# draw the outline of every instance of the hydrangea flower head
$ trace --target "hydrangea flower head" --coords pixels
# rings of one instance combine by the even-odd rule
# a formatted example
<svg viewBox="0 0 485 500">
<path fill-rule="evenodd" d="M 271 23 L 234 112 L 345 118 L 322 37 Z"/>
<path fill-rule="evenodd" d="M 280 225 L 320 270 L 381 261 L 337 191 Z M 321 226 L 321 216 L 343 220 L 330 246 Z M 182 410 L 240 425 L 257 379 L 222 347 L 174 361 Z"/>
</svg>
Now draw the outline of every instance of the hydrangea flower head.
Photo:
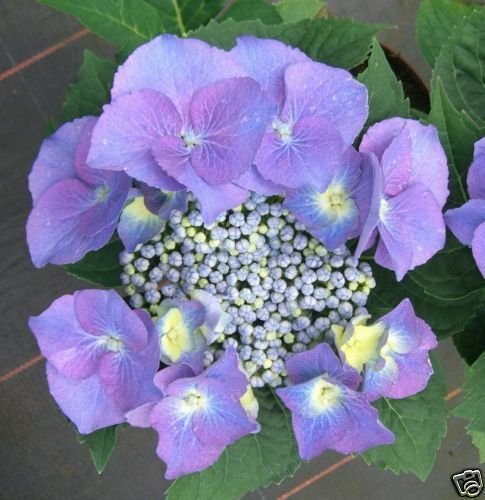
<svg viewBox="0 0 485 500">
<path fill-rule="evenodd" d="M 363 137 L 359 150 L 367 156 L 366 160 L 374 172 L 373 192 L 371 205 L 367 219 L 364 225 L 357 250 L 357 257 L 364 250 L 373 245 L 378 234 L 379 239 L 375 255 L 376 262 L 385 267 L 395 271 L 397 279 L 401 280 L 406 272 L 424 263 L 443 247 L 445 242 L 445 227 L 441 211 L 448 196 L 448 172 L 446 156 L 440 144 L 436 128 L 431 125 L 425 126 L 416 121 L 398 118 L 391 118 L 372 126 Z"/>
<path fill-rule="evenodd" d="M 114 291 L 84 290 L 57 299 L 50 307 L 39 316 L 30 318 L 29 325 L 37 339 L 41 352 L 47 360 L 47 372 L 50 392 L 63 411 L 76 425 L 80 433 L 87 434 L 104 427 L 125 421 L 126 412 L 158 397 L 158 393 L 152 381 L 159 364 L 159 354 L 157 336 L 150 318 L 145 311 L 132 311 Z"/>
<path fill-rule="evenodd" d="M 437 340 L 430 327 L 422 320 L 416 316 L 409 300 L 405 299 L 394 309 L 373 325 L 366 326 L 366 317 L 355 318 L 345 329 L 339 326 L 334 326 L 335 340 L 344 361 L 359 372 L 363 372 L 363 391 L 371 402 L 382 396 L 398 399 L 414 395 L 425 388 L 433 371 L 429 357 L 429 351 L 437 346 Z"/>
<path fill-rule="evenodd" d="M 112 93 L 113 102 L 106 107 L 94 132 L 89 158 L 89 165 L 94 168 L 124 170 L 136 179 L 154 187 L 173 191 L 186 188 L 195 193 L 201 203 L 206 221 L 213 221 L 219 213 L 241 203 L 247 197 L 247 191 L 237 185 L 237 180 L 250 169 L 268 121 L 274 112 L 275 105 L 262 91 L 258 83 L 247 76 L 243 69 L 226 53 L 199 40 L 179 39 L 171 35 L 162 35 L 137 49 L 119 69 L 115 77 Z"/>
<path fill-rule="evenodd" d="M 356 391 L 361 379 L 354 369 L 342 365 L 328 344 L 320 344 L 309 351 L 295 355 L 288 361 L 287 368 L 290 381 L 294 384 L 288 387 L 277 389 L 277 393 L 292 413 L 292 423 L 298 445 L 299 453 L 303 459 L 308 460 L 320 454 L 328 448 L 345 454 L 362 452 L 371 447 L 391 443 L 395 440 L 393 434 L 379 422 L 377 411 L 368 403 L 366 395 Z"/>
<path fill-rule="evenodd" d="M 77 262 L 89 251 L 101 248 L 109 241 L 115 229 L 131 184 L 129 177 L 121 172 L 102 171 L 90 169 L 86 164 L 92 130 L 96 122 L 95 117 L 85 117 L 63 125 L 51 136 L 44 141 L 29 177 L 29 187 L 32 194 L 34 205 L 27 223 L 27 240 L 33 262 L 36 267 L 44 267 L 47 263 L 62 264 Z"/>
<path fill-rule="evenodd" d="M 320 189 L 327 185 L 337 166 L 343 151 L 352 144 L 364 124 L 368 114 L 367 93 L 365 86 L 356 81 L 347 71 L 314 62 L 299 51 L 274 40 L 264 40 L 251 37 L 241 37 L 231 52 L 235 60 L 241 64 L 252 78 L 256 79 L 267 92 L 278 102 L 279 106 L 265 135 L 255 160 L 256 168 L 263 178 L 288 188 L 295 188 L 310 184 Z"/>
<path fill-rule="evenodd" d="M 319 189 L 313 184 L 307 184 L 300 188 L 288 191 L 283 205 L 293 212 L 297 219 L 306 226 L 308 230 L 314 237 L 323 242 L 328 249 L 333 250 L 344 244 L 348 240 L 359 235 L 369 208 L 370 202 L 372 174 L 368 168 L 364 170 L 360 156 L 351 146 L 344 154 L 341 161 L 329 183 L 324 189 Z"/>
<path fill-rule="evenodd" d="M 474 158 L 467 175 L 468 192 L 471 199 L 459 208 L 448 210 L 445 214 L 445 218 L 447 225 L 460 242 L 465 245 L 471 246 L 473 255 L 481 274 L 485 277 L 485 138 L 476 142 L 474 148 Z"/>
</svg>

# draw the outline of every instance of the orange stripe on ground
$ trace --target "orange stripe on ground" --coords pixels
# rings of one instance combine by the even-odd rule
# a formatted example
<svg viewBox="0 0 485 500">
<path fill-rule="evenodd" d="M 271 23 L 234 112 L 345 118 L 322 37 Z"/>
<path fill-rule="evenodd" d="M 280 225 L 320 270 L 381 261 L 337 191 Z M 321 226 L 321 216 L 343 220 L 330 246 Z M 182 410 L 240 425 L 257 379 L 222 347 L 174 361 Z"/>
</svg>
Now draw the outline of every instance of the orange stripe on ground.
<svg viewBox="0 0 485 500">
<path fill-rule="evenodd" d="M 90 31 L 87 29 L 83 29 L 41 51 L 31 57 L 8 69 L 0 73 L 0 82 L 12 76 L 52 54 L 87 35 Z"/>
<path fill-rule="evenodd" d="M 279 496 L 277 500 L 286 500 L 296 494 L 300 492 L 307 487 L 327 476 L 339 469 L 354 459 L 355 457 L 351 455 L 348 455 L 333 464 L 320 472 L 299 484 L 292 489 L 286 492 Z M 445 401 L 448 401 L 459 395 L 463 391 L 459 388 L 456 388 L 448 393 L 445 397 Z"/>
<path fill-rule="evenodd" d="M 8 372 L 0 376 L 0 384 L 1 384 L 11 379 L 33 366 L 42 360 L 43 356 L 40 354 L 28 360 L 22 364 Z"/>
</svg>

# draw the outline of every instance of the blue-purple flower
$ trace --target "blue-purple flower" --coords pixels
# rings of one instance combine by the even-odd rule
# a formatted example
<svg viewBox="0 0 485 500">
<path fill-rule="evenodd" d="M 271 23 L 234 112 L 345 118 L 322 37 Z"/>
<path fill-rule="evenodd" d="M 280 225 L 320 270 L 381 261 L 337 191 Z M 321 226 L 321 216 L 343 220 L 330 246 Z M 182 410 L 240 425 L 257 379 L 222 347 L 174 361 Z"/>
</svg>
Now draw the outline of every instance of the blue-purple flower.
<svg viewBox="0 0 485 500">
<path fill-rule="evenodd" d="M 154 427 L 159 436 L 157 454 L 167 464 L 166 479 L 173 479 L 181 475 L 199 471 L 215 463 L 226 447 L 247 434 L 257 432 L 259 428 L 252 415 L 244 407 L 241 399 L 247 396 L 248 377 L 238 368 L 238 357 L 235 351 L 228 349 L 221 358 L 198 376 L 194 376 L 186 365 L 174 365 L 159 372 L 154 380 L 163 397 L 156 405 L 148 404 L 128 414 L 128 419 L 133 425 Z"/>
<path fill-rule="evenodd" d="M 399 118 L 391 118 L 372 126 L 363 137 L 360 149 L 373 171 L 373 192 L 370 210 L 362 231 L 357 251 L 357 256 L 373 245 L 379 235 L 375 257 L 375 261 L 384 267 L 394 270 L 398 280 L 402 279 L 406 272 L 426 262 L 437 252 L 442 249 L 445 243 L 445 226 L 441 211 L 448 197 L 448 170 L 446 157 L 439 140 L 435 127 L 431 125 L 425 126 L 416 121 Z"/>
<path fill-rule="evenodd" d="M 459 208 L 448 210 L 445 214 L 445 219 L 448 226 L 453 233 L 460 242 L 471 247 L 473 255 L 481 274 L 485 277 L 485 137 L 475 143 L 474 150 L 474 158 L 467 175 L 468 192 L 471 199 Z"/>
<path fill-rule="evenodd" d="M 80 260 L 88 251 L 100 249 L 109 241 L 115 229 L 131 185 L 131 179 L 124 173 L 95 170 L 89 168 L 86 163 L 92 130 L 96 122 L 95 117 L 84 117 L 62 126 L 51 136 L 44 141 L 29 178 L 29 187 L 32 194 L 34 206 L 27 221 L 27 240 L 33 262 L 36 267 L 43 267 L 48 263 L 61 264 L 72 263 Z"/>
<path fill-rule="evenodd" d="M 106 107 L 93 133 L 93 139 L 88 161 L 92 168 L 124 170 L 136 179 L 154 187 L 171 191 L 187 188 L 198 197 L 206 221 L 212 221 L 223 211 L 238 205 L 247 197 L 247 190 L 237 185 L 237 180 L 250 169 L 268 122 L 274 113 L 275 104 L 263 93 L 258 83 L 247 76 L 243 69 L 225 52 L 198 40 L 177 38 L 170 35 L 162 35 L 137 49 L 119 69 L 115 77 L 112 93 L 113 102 Z"/>
<path fill-rule="evenodd" d="M 223 311 L 218 300 L 210 294 L 202 290 L 198 290 L 193 293 L 193 300 L 175 299 L 168 299 L 162 302 L 158 309 L 158 315 L 155 324 L 159 336 L 161 359 L 165 364 L 185 364 L 191 367 L 194 373 L 198 374 L 203 370 L 204 354 L 207 348 L 222 332 L 225 327 L 233 318 Z"/>
<path fill-rule="evenodd" d="M 372 173 L 369 168 L 365 169 L 361 161 L 361 157 L 351 146 L 344 154 L 328 185 L 324 189 L 319 189 L 312 183 L 293 190 L 288 190 L 284 204 L 308 230 L 313 236 L 323 242 L 328 249 L 333 250 L 344 244 L 347 240 L 358 236 L 368 213 L 370 204 Z"/>
<path fill-rule="evenodd" d="M 256 169 L 262 177 L 276 184 L 289 188 L 296 188 L 309 184 L 319 189 L 324 189 L 333 175 L 344 150 L 351 145 L 363 126 L 368 115 L 367 92 L 365 86 L 356 81 L 347 71 L 312 61 L 298 50 L 273 40 L 263 40 L 251 37 L 241 37 L 231 52 L 235 60 L 241 64 L 250 76 L 259 82 L 264 90 L 278 103 L 278 108 L 272 117 L 255 160 Z"/>
<path fill-rule="evenodd" d="M 92 290 L 82 290 L 62 297 L 53 302 L 49 308 L 40 315 L 29 319 L 29 325 L 37 339 L 41 352 L 47 360 L 47 373 L 50 391 L 59 406 L 76 426 L 79 432 L 85 434 L 124 421 L 126 412 L 147 402 L 156 400 L 159 394 L 152 381 L 159 365 L 158 339 L 149 315 L 143 311 L 132 311 L 114 291 Z"/>
<path fill-rule="evenodd" d="M 335 341 L 345 363 L 363 375 L 363 391 L 371 402 L 382 396 L 396 399 L 411 396 L 423 390 L 426 386 L 433 371 L 428 352 L 437 346 L 437 340 L 429 325 L 415 315 L 411 302 L 406 298 L 399 305 L 373 325 L 366 325 L 367 316 L 358 317 L 351 321 L 346 328 L 334 326 Z"/>
<path fill-rule="evenodd" d="M 287 368 L 290 381 L 294 384 L 288 387 L 277 389 L 277 393 L 292 413 L 292 423 L 298 445 L 299 455 L 307 461 L 329 449 L 345 454 L 362 452 L 371 447 L 393 443 L 394 435 L 379 422 L 377 410 L 370 405 L 365 394 L 357 391 L 361 378 L 353 368 L 343 366 L 328 344 L 320 344 L 311 350 L 294 355 L 287 361 Z"/>
</svg>

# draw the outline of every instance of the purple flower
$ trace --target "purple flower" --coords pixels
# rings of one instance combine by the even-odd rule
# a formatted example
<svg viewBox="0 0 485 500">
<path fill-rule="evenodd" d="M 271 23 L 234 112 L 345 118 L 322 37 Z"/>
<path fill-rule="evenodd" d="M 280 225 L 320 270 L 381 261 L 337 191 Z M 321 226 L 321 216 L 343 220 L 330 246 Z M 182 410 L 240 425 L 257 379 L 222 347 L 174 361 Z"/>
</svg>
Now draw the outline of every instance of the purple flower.
<svg viewBox="0 0 485 500">
<path fill-rule="evenodd" d="M 191 367 L 195 374 L 202 372 L 203 368 L 204 353 L 209 345 L 217 339 L 227 324 L 232 320 L 231 316 L 223 311 L 218 299 L 204 291 L 198 290 L 193 293 L 194 300 L 172 299 L 164 300 L 158 309 L 158 317 L 155 326 L 159 336 L 161 359 L 165 364 L 185 364 Z"/>
<path fill-rule="evenodd" d="M 351 368 L 342 365 L 328 344 L 320 344 L 311 350 L 292 356 L 287 363 L 288 376 L 294 385 L 285 388 L 277 389 L 277 393 L 292 413 L 292 423 L 298 445 L 299 453 L 304 460 L 309 460 L 328 449 L 332 449 L 345 454 L 362 452 L 374 446 L 393 443 L 394 435 L 379 422 L 377 410 L 369 404 L 365 394 L 356 391 L 361 379 L 357 372 Z"/>
<path fill-rule="evenodd" d="M 37 339 L 41 351 L 47 360 L 47 373 L 50 392 L 62 410 L 76 426 L 79 432 L 85 434 L 124 421 L 126 412 L 158 397 L 158 393 L 152 381 L 159 365 L 159 354 L 157 336 L 150 318 L 144 311 L 132 311 L 114 291 L 84 290 L 57 299 L 50 307 L 39 316 L 30 318 L 29 325 Z"/>
<path fill-rule="evenodd" d="M 127 416 L 130 423 L 144 427 L 148 424 L 156 430 L 159 435 L 157 454 L 167 464 L 166 479 L 173 479 L 182 475 L 202 470 L 216 462 L 226 447 L 247 434 L 259 431 L 259 427 L 243 407 L 241 400 L 247 393 L 248 379 L 238 366 L 238 357 L 235 351 L 227 350 L 220 359 L 198 376 L 194 376 L 186 365 L 174 365 L 163 370 L 156 375 L 155 381 L 163 396 L 155 406 L 147 405 L 132 412 Z"/>
<path fill-rule="evenodd" d="M 306 228 L 312 235 L 324 243 L 328 249 L 333 250 L 345 243 L 347 240 L 358 236 L 369 210 L 369 200 L 371 193 L 372 172 L 361 165 L 361 157 L 351 146 L 344 154 L 341 161 L 329 183 L 324 189 L 317 189 L 313 184 L 308 184 L 300 188 L 288 191 L 285 200 L 284 204 Z"/>
<path fill-rule="evenodd" d="M 94 168 L 124 170 L 136 179 L 154 187 L 172 191 L 186 188 L 194 192 L 200 203 L 206 222 L 211 222 L 222 212 L 243 202 L 247 195 L 247 190 L 238 186 L 235 182 L 250 169 L 268 122 L 274 113 L 274 103 L 264 95 L 258 83 L 247 77 L 242 68 L 225 52 L 198 40 L 177 38 L 171 35 L 162 35 L 137 49 L 119 69 L 115 77 L 112 93 L 113 102 L 106 107 L 93 133 L 92 146 L 89 155 L 89 165 Z"/>
<path fill-rule="evenodd" d="M 351 145 L 364 124 L 368 114 L 367 93 L 365 86 L 356 81 L 347 71 L 312 61 L 298 50 L 273 40 L 262 40 L 251 37 L 241 37 L 231 54 L 241 64 L 250 76 L 259 82 L 264 90 L 278 102 L 279 109 L 273 116 L 273 121 L 265 135 L 255 160 L 258 172 L 266 179 L 274 183 L 290 188 L 311 185 L 324 190 L 338 165 L 342 152 Z"/>
<path fill-rule="evenodd" d="M 429 357 L 429 351 L 437 346 L 437 340 L 430 327 L 422 320 L 416 316 L 410 301 L 406 298 L 394 309 L 373 325 L 366 326 L 366 316 L 354 319 L 345 330 L 338 326 L 332 327 L 336 335 L 335 340 L 344 361 L 359 372 L 363 372 L 363 391 L 371 402 L 382 396 L 398 399 L 411 396 L 423 390 L 433 372 Z"/>
<path fill-rule="evenodd" d="M 465 245 L 471 246 L 473 255 L 481 274 L 485 277 L 485 138 L 476 142 L 474 148 L 474 158 L 467 175 L 468 192 L 471 199 L 459 208 L 448 210 L 445 214 L 445 220 L 449 228 L 460 242 Z"/>
<path fill-rule="evenodd" d="M 164 220 L 168 218 L 173 209 L 186 210 L 186 191 L 168 192 L 142 185 L 139 189 L 133 188 L 130 195 L 130 200 L 123 210 L 117 228 L 118 234 L 127 251 L 133 252 L 138 244 L 146 242 L 158 234 L 164 227 Z"/>
<path fill-rule="evenodd" d="M 91 133 L 96 121 L 95 117 L 84 117 L 62 126 L 51 136 L 44 141 L 29 177 L 29 187 L 32 194 L 34 206 L 27 221 L 27 240 L 33 262 L 36 267 L 43 267 L 48 263 L 61 264 L 72 263 L 79 260 L 89 251 L 101 248 L 108 242 L 114 231 L 132 182 L 125 173 L 94 170 L 87 167 L 86 159 L 90 143 Z"/>
<path fill-rule="evenodd" d="M 372 199 L 369 214 L 363 228 L 356 254 L 360 256 L 363 251 L 373 245 L 378 234 L 379 238 L 374 260 L 384 267 L 394 270 L 398 280 L 402 279 L 406 272 L 424 263 L 445 245 L 445 227 L 441 210 L 445 203 L 448 195 L 448 170 L 446 156 L 440 144 L 436 128 L 431 125 L 425 126 L 416 121 L 399 118 L 392 118 L 379 123 L 371 127 L 362 139 L 360 150 L 366 156 L 365 161 L 374 172 Z"/>
</svg>

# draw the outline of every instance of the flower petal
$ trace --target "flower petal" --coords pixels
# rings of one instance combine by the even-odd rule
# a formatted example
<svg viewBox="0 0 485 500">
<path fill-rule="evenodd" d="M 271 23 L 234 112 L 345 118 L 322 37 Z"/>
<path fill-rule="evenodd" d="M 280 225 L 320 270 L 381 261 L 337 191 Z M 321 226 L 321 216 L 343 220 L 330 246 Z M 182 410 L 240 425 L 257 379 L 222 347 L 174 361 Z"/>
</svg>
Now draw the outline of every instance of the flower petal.
<svg viewBox="0 0 485 500">
<path fill-rule="evenodd" d="M 484 278 L 485 278 L 485 223 L 482 223 L 476 230 L 472 242 L 472 251 L 473 255 L 478 267 Z"/>
<path fill-rule="evenodd" d="M 145 205 L 143 196 L 136 196 L 123 210 L 117 228 L 118 234 L 128 252 L 133 252 L 138 244 L 146 242 L 158 234 L 164 228 L 164 223 L 160 217 L 149 211 Z"/>
<path fill-rule="evenodd" d="M 485 199 L 485 137 L 475 143 L 474 148 L 474 158 L 467 175 L 467 179 L 468 191 L 471 198 Z"/>
<path fill-rule="evenodd" d="M 277 129 L 265 134 L 255 160 L 258 171 L 264 178 L 274 183 L 290 188 L 297 188 L 309 184 L 315 185 L 318 190 L 326 187 L 334 174 L 342 155 L 344 145 L 338 132 L 330 125 L 322 119 L 314 117 L 307 117 L 298 120 L 290 132 L 288 137 L 282 135 Z"/>
<path fill-rule="evenodd" d="M 49 308 L 38 316 L 29 318 L 29 325 L 36 338 L 42 353 L 53 366 L 63 375 L 79 379 L 88 377 L 94 374 L 99 365 L 100 358 L 104 349 L 100 349 L 97 343 L 97 337 L 84 330 L 75 315 L 73 295 L 64 295 L 53 302 Z"/>
<path fill-rule="evenodd" d="M 122 97 L 104 107 L 103 112 L 92 133 L 91 147 L 87 162 L 92 169 L 99 169 L 125 171 L 134 178 L 152 186 L 170 190 L 179 190 L 183 187 L 163 172 L 151 154 L 151 148 L 162 137 L 166 135 L 179 135 L 182 128 L 182 122 L 180 116 L 172 103 L 166 96 L 151 90 L 142 90 Z"/>
<path fill-rule="evenodd" d="M 291 64 L 310 60 L 305 54 L 298 49 L 286 45 L 276 40 L 262 39 L 251 36 L 244 36 L 237 39 L 237 44 L 230 52 L 233 59 L 241 65 L 250 77 L 255 79 L 261 86 L 264 91 L 268 93 L 279 105 L 282 109 L 285 97 L 284 78 L 285 69 Z"/>
<path fill-rule="evenodd" d="M 460 242 L 465 245 L 471 246 L 475 231 L 485 220 L 485 200 L 477 199 L 471 199 L 459 208 L 448 210 L 444 216 L 446 223 L 449 228 Z"/>
<path fill-rule="evenodd" d="M 249 191 L 265 196 L 280 195 L 284 190 L 284 188 L 270 181 L 263 178 L 259 173 L 255 165 L 253 165 L 234 183 L 242 188 Z"/>
<path fill-rule="evenodd" d="M 125 421 L 124 412 L 114 403 L 105 390 L 97 374 L 81 380 L 71 378 L 64 376 L 51 364 L 47 363 L 46 369 L 50 392 L 63 412 L 76 426 L 79 433 L 84 434 L 89 434 L 97 430 Z"/>
<path fill-rule="evenodd" d="M 117 99 L 122 95 L 144 89 L 152 89 L 167 96 L 175 105 L 178 111 L 184 119 L 188 116 L 190 102 L 194 94 L 200 89 L 220 80 L 235 77 L 246 76 L 244 71 L 227 52 L 209 45 L 202 41 L 194 39 L 183 39 L 167 34 L 159 36 L 137 48 L 128 58 L 118 70 L 115 76 L 112 91 L 112 98 Z"/>
<path fill-rule="evenodd" d="M 285 75 L 286 101 L 280 119 L 293 123 L 304 117 L 320 117 L 340 134 L 345 146 L 350 146 L 363 127 L 368 115 L 367 91 L 364 85 L 355 80 L 349 72 L 312 61 L 293 64 L 286 69 Z"/>
<path fill-rule="evenodd" d="M 97 119 L 93 117 L 84 117 L 62 125 L 56 132 L 43 141 L 38 155 L 33 165 L 32 170 L 29 176 L 29 186 L 33 199 L 35 205 L 42 194 L 49 188 L 58 182 L 64 179 L 74 179 L 78 177 L 74 164 L 74 160 L 77 146 L 83 131 L 86 126 Z"/>
<path fill-rule="evenodd" d="M 243 175 L 251 166 L 266 128 L 275 113 L 275 105 L 262 93 L 258 84 L 250 78 L 232 78 L 215 83 L 197 92 L 192 101 L 190 111 L 191 124 L 196 136 L 200 138 L 200 144 L 194 147 L 191 153 L 191 163 L 196 173 L 206 182 L 219 185 L 234 181 Z"/>
</svg>

